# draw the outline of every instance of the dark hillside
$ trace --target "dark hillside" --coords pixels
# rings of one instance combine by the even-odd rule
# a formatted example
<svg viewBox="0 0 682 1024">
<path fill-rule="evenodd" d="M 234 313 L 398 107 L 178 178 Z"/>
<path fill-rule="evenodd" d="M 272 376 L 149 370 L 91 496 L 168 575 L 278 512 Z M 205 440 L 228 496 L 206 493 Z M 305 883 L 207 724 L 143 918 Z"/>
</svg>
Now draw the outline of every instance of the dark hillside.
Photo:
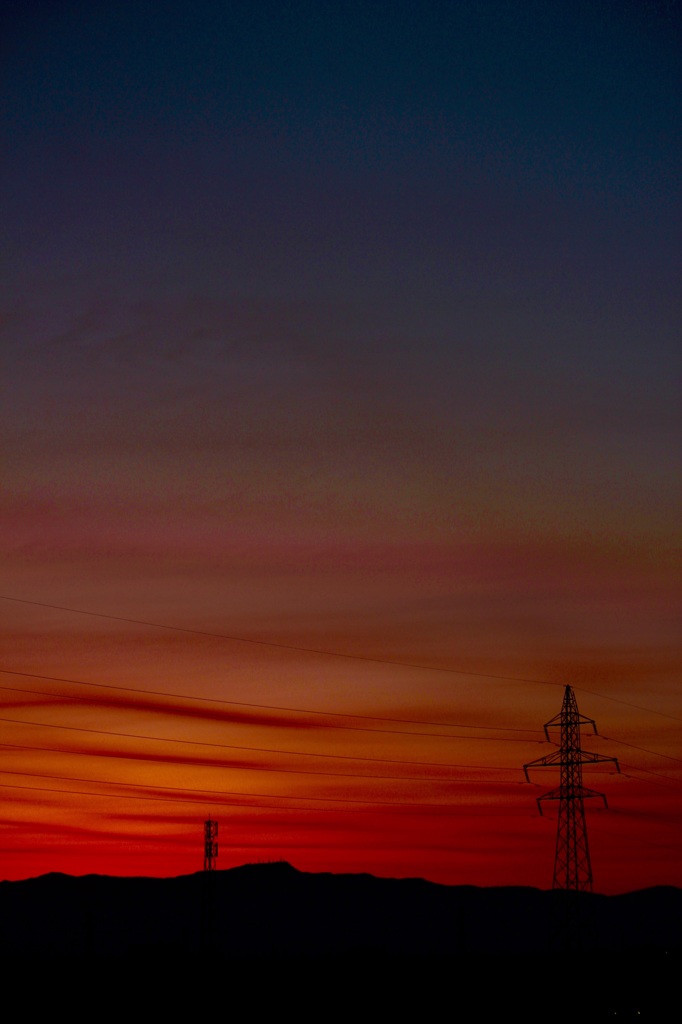
<svg viewBox="0 0 682 1024">
<path fill-rule="evenodd" d="M 568 946 L 575 953 L 621 954 L 679 948 L 682 913 L 682 890 L 664 887 L 616 896 L 574 894 L 517 887 L 484 888 L 444 886 L 418 879 L 387 879 L 364 875 L 305 874 L 284 863 L 270 863 L 167 879 L 48 875 L 25 881 L 0 883 L 0 947 L 7 953 L 126 955 L 135 951 L 159 949 L 185 954 L 206 952 L 229 956 L 396 956 L 447 957 L 477 954 L 551 954 Z"/>
</svg>

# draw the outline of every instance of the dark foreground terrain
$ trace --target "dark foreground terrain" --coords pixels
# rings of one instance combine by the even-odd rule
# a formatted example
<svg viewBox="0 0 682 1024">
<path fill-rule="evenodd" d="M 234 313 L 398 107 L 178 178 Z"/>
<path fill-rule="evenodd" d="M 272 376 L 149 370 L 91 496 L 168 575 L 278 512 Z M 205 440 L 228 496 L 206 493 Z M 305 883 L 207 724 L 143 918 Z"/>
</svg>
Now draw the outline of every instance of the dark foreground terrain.
<svg viewBox="0 0 682 1024">
<path fill-rule="evenodd" d="M 0 951 L 7 957 L 83 960 L 124 963 L 186 977 L 189 964 L 214 965 L 224 983 L 261 985 L 260 998 L 267 998 L 269 979 L 286 976 L 287 986 L 302 993 L 317 981 L 332 979 L 334 999 L 342 1001 L 362 978 L 395 1007 L 440 990 L 454 1019 L 487 1020 L 493 1011 L 503 1019 L 605 1020 L 667 1020 L 679 989 L 682 889 L 663 887 L 617 896 L 571 893 L 515 887 L 485 888 L 439 885 L 417 879 L 381 879 L 366 875 L 305 874 L 284 863 L 270 863 L 168 879 L 49 875 L 25 881 L 0 883 Z"/>
</svg>

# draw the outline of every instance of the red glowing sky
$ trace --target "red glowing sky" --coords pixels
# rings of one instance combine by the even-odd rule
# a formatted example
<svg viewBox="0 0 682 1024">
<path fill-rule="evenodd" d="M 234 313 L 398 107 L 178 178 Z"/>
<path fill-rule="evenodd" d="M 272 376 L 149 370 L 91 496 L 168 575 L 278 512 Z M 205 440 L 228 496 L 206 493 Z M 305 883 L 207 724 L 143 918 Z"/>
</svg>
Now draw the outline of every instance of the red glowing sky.
<svg viewBox="0 0 682 1024">
<path fill-rule="evenodd" d="M 587 813 L 596 890 L 610 893 L 682 881 L 680 815 L 679 446 L 679 200 L 672 126 L 678 123 L 678 15 L 649 6 L 611 15 L 532 4 L 445 5 L 329 9 L 209 4 L 198 14 L 179 1 L 157 25 L 155 4 L 22 6 L 7 25 L 3 189 L 11 268 L 0 295 L 5 369 L 0 767 L 2 878 L 21 878 L 51 871 L 170 875 L 200 868 L 204 817 L 220 821 L 220 867 L 283 857 L 302 869 L 416 875 L 459 885 L 551 885 L 557 815 L 538 816 L 535 798 L 559 783 L 555 772 L 535 772 L 527 785 L 521 766 L 549 752 L 541 726 L 558 713 L 567 683 L 601 735 L 583 735 L 585 748 L 621 761 L 585 773 L 585 784 L 608 795 L 609 811 L 590 800 Z"/>
</svg>

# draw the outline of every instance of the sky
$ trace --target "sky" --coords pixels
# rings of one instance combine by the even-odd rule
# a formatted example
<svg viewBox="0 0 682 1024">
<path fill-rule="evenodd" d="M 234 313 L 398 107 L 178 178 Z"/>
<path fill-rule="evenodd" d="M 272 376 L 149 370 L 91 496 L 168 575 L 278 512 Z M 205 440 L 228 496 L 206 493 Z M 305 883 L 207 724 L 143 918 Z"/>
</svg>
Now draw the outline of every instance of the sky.
<svg viewBox="0 0 682 1024">
<path fill-rule="evenodd" d="M 600 735 L 583 726 L 583 749 L 620 761 L 586 767 L 583 784 L 608 798 L 585 801 L 595 891 L 611 893 L 682 882 L 679 520 L 682 503 L 680 381 L 680 4 L 663 0 L 395 2 L 23 2 L 3 5 L 0 53 L 2 256 L 2 643 L 0 653 L 0 878 L 17 879 L 53 872 L 170 876 L 202 868 L 204 819 L 219 821 L 219 867 L 283 859 L 306 871 L 349 871 L 471 885 L 552 885 L 558 806 L 535 800 L 560 784 L 558 769 L 523 772 L 523 765 L 553 752 L 542 726 L 559 713 L 567 684 Z"/>
</svg>

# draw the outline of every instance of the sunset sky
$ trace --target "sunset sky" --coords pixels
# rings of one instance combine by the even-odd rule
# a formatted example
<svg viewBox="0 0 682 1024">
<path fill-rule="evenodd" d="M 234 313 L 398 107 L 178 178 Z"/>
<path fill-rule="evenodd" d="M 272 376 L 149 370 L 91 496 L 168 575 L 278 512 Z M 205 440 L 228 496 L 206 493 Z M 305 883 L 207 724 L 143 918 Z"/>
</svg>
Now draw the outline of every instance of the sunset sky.
<svg viewBox="0 0 682 1024">
<path fill-rule="evenodd" d="M 601 735 L 583 734 L 584 748 L 620 761 L 585 773 L 584 783 L 609 798 L 586 806 L 595 891 L 611 893 L 682 881 L 682 734 L 679 523 L 682 507 L 680 146 L 682 10 L 675 0 L 276 3 L 24 0 L 3 6 L 0 50 L 2 271 L 2 649 L 0 653 L 0 879 L 28 878 L 47 872 L 176 875 L 201 869 L 203 819 L 219 820 L 219 868 L 280 858 L 303 870 L 422 877 L 451 884 L 552 886 L 557 808 L 538 814 L 536 798 L 560 783 L 557 770 L 523 773 L 523 764 L 552 752 L 541 727 L 559 712 L 567 683 Z"/>
</svg>

